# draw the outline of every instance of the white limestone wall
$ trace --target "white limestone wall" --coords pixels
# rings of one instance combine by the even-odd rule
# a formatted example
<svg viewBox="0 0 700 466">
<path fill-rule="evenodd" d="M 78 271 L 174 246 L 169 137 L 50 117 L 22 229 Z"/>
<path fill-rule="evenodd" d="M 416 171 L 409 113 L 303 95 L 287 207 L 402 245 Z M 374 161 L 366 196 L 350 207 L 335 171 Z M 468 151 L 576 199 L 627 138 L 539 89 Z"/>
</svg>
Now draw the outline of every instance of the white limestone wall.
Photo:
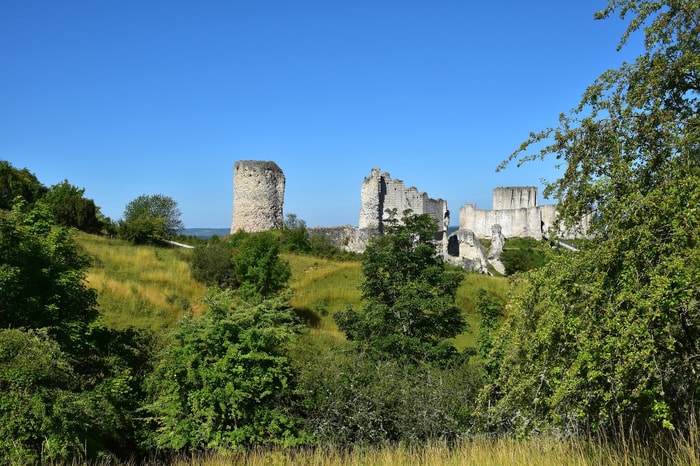
<svg viewBox="0 0 700 466">
<path fill-rule="evenodd" d="M 379 168 L 372 168 L 370 176 L 365 178 L 362 184 L 361 191 L 361 206 L 359 220 L 359 229 L 379 229 L 381 225 L 381 221 L 383 212 L 382 203 L 383 194 L 381 193 L 382 189 L 382 182 Z"/>
<path fill-rule="evenodd" d="M 526 186 L 524 187 L 499 187 L 494 189 L 492 194 L 493 206 L 493 210 L 497 210 L 516 209 L 536 207 L 537 205 L 537 187 Z"/>
<path fill-rule="evenodd" d="M 447 211 L 447 204 L 445 200 L 429 198 L 426 192 L 420 192 L 414 187 L 407 188 L 401 179 L 392 180 L 388 172 L 380 174 L 379 168 L 373 168 L 369 177 L 364 178 L 361 193 L 361 206 L 359 222 L 359 228 L 383 229 L 383 222 L 387 217 L 387 212 L 395 209 L 399 219 L 408 208 L 415 214 L 429 214 L 436 218 L 440 232 L 448 227 L 445 223 L 445 215 Z"/>
<path fill-rule="evenodd" d="M 542 236 L 540 211 L 538 207 L 502 210 L 489 210 L 477 209 L 472 204 L 467 204 L 460 209 L 460 229 L 472 230 L 479 238 L 491 238 L 491 227 L 495 224 L 501 225 L 502 233 L 506 238 L 519 237 L 531 237 L 539 240 Z"/>
</svg>

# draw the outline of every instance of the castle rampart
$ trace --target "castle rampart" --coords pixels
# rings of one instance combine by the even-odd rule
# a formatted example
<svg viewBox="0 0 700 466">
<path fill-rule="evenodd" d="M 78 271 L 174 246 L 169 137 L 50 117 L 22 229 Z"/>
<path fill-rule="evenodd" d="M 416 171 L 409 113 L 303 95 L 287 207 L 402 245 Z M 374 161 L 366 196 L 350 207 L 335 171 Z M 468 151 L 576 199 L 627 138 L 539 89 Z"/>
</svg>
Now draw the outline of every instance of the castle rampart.
<svg viewBox="0 0 700 466">
<path fill-rule="evenodd" d="M 500 187 L 493 190 L 493 210 L 478 209 L 475 205 L 467 204 L 460 209 L 460 229 L 470 229 L 480 238 L 491 238 L 492 225 L 501 225 L 502 233 L 506 238 L 519 237 L 529 237 L 539 240 L 554 228 L 557 217 L 556 205 L 538 205 L 536 187 Z M 583 219 L 576 231 L 572 232 L 561 230 L 557 235 L 563 238 L 572 238 L 584 236 L 588 226 L 587 219 Z"/>
</svg>

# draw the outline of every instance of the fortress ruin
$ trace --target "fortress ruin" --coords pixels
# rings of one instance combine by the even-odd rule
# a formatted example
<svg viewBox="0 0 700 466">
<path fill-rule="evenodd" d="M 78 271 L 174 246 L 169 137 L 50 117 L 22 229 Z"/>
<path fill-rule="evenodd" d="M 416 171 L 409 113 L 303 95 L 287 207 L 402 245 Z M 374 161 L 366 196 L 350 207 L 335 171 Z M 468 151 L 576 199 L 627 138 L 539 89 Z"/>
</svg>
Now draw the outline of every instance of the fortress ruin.
<svg viewBox="0 0 700 466">
<path fill-rule="evenodd" d="M 439 252 L 447 262 L 486 274 L 490 265 L 503 274 L 503 267 L 499 259 L 506 238 L 527 237 L 539 240 L 546 236 L 556 224 L 556 205 L 538 205 L 537 187 L 501 187 L 493 189 L 493 210 L 477 209 L 475 205 L 467 204 L 460 209 L 459 229 L 448 236 L 450 217 L 446 200 L 434 199 L 412 186 L 407 188 L 401 179 L 392 180 L 389 174 L 374 167 L 361 184 L 361 204 L 358 226 L 322 227 L 311 228 L 309 233 L 327 237 L 331 243 L 348 251 L 363 252 L 371 239 L 382 234 L 385 222 L 395 213 L 400 218 L 408 208 L 415 214 L 428 214 L 435 218 L 438 230 L 435 240 Z M 253 161 L 237 161 L 234 166 L 234 201 L 231 233 L 241 230 L 252 232 L 282 228 L 284 224 L 283 213 L 285 178 L 280 168 L 273 162 Z M 561 239 L 585 236 L 588 219 L 584 219 L 573 233 L 562 230 L 557 234 Z M 487 251 L 479 242 L 480 238 L 491 239 L 491 248 Z"/>
<path fill-rule="evenodd" d="M 525 187 L 501 187 L 493 189 L 493 209 L 489 210 L 479 209 L 474 205 L 466 204 L 460 209 L 460 217 L 459 228 L 473 231 L 478 238 L 491 238 L 492 225 L 500 225 L 503 234 L 506 238 L 521 237 L 527 237 L 539 240 L 547 236 L 553 231 L 557 216 L 556 205 L 538 205 L 538 192 L 536 187 L 529 186 Z M 584 218 L 574 231 L 561 229 L 556 236 L 566 239 L 575 238 L 584 236 L 588 228 L 588 219 Z"/>
<path fill-rule="evenodd" d="M 364 179 L 361 189 L 361 207 L 358 228 L 363 229 L 375 229 L 382 233 L 385 221 L 389 212 L 396 211 L 399 217 L 408 209 L 417 214 L 431 214 L 438 222 L 438 230 L 442 231 L 447 229 L 449 222 L 449 214 L 446 201 L 442 199 L 432 199 L 424 192 L 419 192 L 417 188 L 413 187 L 406 188 L 403 181 L 399 179 L 392 180 L 388 172 L 380 173 L 380 168 L 373 168 L 369 176 Z"/>
<path fill-rule="evenodd" d="M 285 186 L 285 177 L 282 171 L 275 162 L 267 161 L 241 160 L 234 163 L 233 206 L 231 233 L 241 230 L 249 232 L 257 232 L 281 228 L 284 224 L 283 209 Z"/>
</svg>

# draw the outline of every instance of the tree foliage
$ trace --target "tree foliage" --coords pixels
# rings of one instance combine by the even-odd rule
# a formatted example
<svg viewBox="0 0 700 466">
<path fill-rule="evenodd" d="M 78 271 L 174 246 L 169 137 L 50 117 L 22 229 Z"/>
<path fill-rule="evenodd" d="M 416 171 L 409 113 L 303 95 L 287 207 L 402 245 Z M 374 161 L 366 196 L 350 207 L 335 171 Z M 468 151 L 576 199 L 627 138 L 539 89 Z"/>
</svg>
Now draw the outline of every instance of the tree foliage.
<svg viewBox="0 0 700 466">
<path fill-rule="evenodd" d="M 0 210 L 10 210 L 15 203 L 18 197 L 28 204 L 33 205 L 46 193 L 47 189 L 27 168 L 21 169 L 14 168 L 8 161 L 0 160 Z"/>
<path fill-rule="evenodd" d="M 0 333 L 0 451 L 3 457 L 3 463 L 24 464 L 54 461 L 64 461 L 81 457 L 84 450 L 83 441 L 86 436 L 86 426 L 89 416 L 77 390 L 79 385 L 68 358 L 44 332 L 24 331 L 17 329 L 2 329 Z"/>
<path fill-rule="evenodd" d="M 279 256 L 280 244 L 276 237 L 270 232 L 260 232 L 255 234 L 243 235 L 234 247 L 232 259 L 235 279 L 239 287 L 239 292 L 243 297 L 250 298 L 269 297 L 282 290 L 286 285 L 291 275 L 290 265 Z"/>
<path fill-rule="evenodd" d="M 299 329 L 296 317 L 283 299 L 275 298 L 253 305 L 232 306 L 234 296 L 231 291 L 212 290 L 207 299 L 210 310 L 197 318 L 186 318 L 175 332 L 175 343 L 166 347 L 161 358 L 156 364 L 149 384 L 152 401 L 147 408 L 153 428 L 152 445 L 160 449 L 175 451 L 186 450 L 234 449 L 256 444 L 292 444 L 299 438 L 298 420 L 291 414 L 290 403 L 295 377 L 286 352 L 286 347 Z"/>
<path fill-rule="evenodd" d="M 198 281 L 210 286 L 216 285 L 222 287 L 234 287 L 236 284 L 234 277 L 234 270 L 232 260 L 232 245 L 227 241 L 222 241 L 218 239 L 213 239 L 205 245 L 197 246 L 193 252 L 191 269 L 193 278 Z"/>
<path fill-rule="evenodd" d="M 381 445 L 390 442 L 417 444 L 432 441 L 452 441 L 470 428 L 475 399 L 482 382 L 480 374 L 470 363 L 461 361 L 442 367 L 426 362 L 407 364 L 394 360 L 377 360 L 371 354 L 345 351 L 336 349 L 310 351 L 306 357 L 298 359 L 300 374 L 301 405 L 304 409 L 306 430 L 324 445 L 329 444 L 342 446 L 359 445 Z"/>
<path fill-rule="evenodd" d="M 119 234 L 123 238 L 139 244 L 156 242 L 170 238 L 178 231 L 184 228 L 181 218 L 181 212 L 176 201 L 170 197 L 160 194 L 153 195 L 141 195 L 127 204 L 120 225 Z"/>
<path fill-rule="evenodd" d="M 51 186 L 48 191 L 41 199 L 41 203 L 47 206 L 57 224 L 70 227 L 74 227 L 82 231 L 90 233 L 98 233 L 102 230 L 103 223 L 100 219 L 100 211 L 92 199 L 88 199 L 84 197 L 84 189 L 72 185 L 66 180 L 58 184 Z"/>
<path fill-rule="evenodd" d="M 70 232 L 64 228 L 52 227 L 51 216 L 43 209 L 22 212 L 23 204 L 18 204 L 9 212 L 0 212 L 0 327 L 48 328 L 51 335 L 64 349 L 74 353 L 82 351 L 83 339 L 90 325 L 98 317 L 95 291 L 85 285 L 85 269 L 89 263 L 88 259 L 79 253 Z"/>
<path fill-rule="evenodd" d="M 509 159 L 521 162 L 552 155 L 565 164 L 564 176 L 548 185 L 545 193 L 559 198 L 561 218 L 572 226 L 584 215 L 592 215 L 592 246 L 574 255 L 563 255 L 519 281 L 493 357 L 500 368 L 497 380 L 489 388 L 490 409 L 485 411 L 490 422 L 503 428 L 536 429 L 545 426 L 576 430 L 608 428 L 620 421 L 633 428 L 683 426 L 697 407 L 694 402 L 700 397 L 700 245 L 700 5 L 698 0 L 656 1 L 609 0 L 608 7 L 596 16 L 601 19 L 617 13 L 630 24 L 620 46 L 636 31 L 643 28 L 646 51 L 633 62 L 603 73 L 586 91 L 579 106 L 560 118 L 559 126 L 534 135 Z M 539 153 L 527 153 L 534 144 L 544 144 Z"/>
<path fill-rule="evenodd" d="M 349 338 L 364 347 L 374 349 L 387 356 L 394 357 L 443 359 L 454 353 L 454 348 L 448 340 L 466 329 L 466 323 L 460 311 L 455 305 L 456 292 L 462 278 L 461 271 L 447 269 L 442 259 L 437 255 L 434 240 L 437 229 L 436 221 L 428 214 L 415 215 L 407 211 L 400 222 L 395 219 L 386 222 L 385 233 L 370 244 L 365 251 L 361 266 L 364 279 L 361 286 L 362 296 L 366 303 L 363 312 L 359 313 L 351 309 L 334 315 L 338 326 Z"/>
</svg>

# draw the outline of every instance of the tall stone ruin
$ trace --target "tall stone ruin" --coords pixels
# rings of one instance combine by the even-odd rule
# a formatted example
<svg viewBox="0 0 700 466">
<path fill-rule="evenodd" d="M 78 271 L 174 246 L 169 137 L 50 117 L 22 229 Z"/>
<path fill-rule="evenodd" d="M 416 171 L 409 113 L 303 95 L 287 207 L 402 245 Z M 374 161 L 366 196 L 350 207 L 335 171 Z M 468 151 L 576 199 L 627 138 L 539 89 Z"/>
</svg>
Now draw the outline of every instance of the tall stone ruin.
<svg viewBox="0 0 700 466">
<path fill-rule="evenodd" d="M 258 232 L 281 228 L 283 224 L 283 209 L 285 185 L 285 175 L 275 162 L 267 161 L 241 160 L 234 163 L 233 192 L 233 208 L 231 233 L 241 230 L 248 232 Z"/>
<path fill-rule="evenodd" d="M 401 179 L 392 180 L 388 172 L 381 173 L 379 168 L 373 168 L 369 176 L 364 179 L 361 190 L 361 207 L 358 228 L 363 229 L 374 229 L 383 232 L 384 222 L 388 217 L 388 212 L 394 210 L 400 218 L 405 210 L 409 209 L 415 214 L 430 214 L 438 221 L 438 231 L 445 231 L 449 223 L 449 215 L 446 201 L 442 199 L 433 199 L 428 197 L 427 193 L 418 191 L 415 187 L 406 188 L 404 183 Z"/>
</svg>

